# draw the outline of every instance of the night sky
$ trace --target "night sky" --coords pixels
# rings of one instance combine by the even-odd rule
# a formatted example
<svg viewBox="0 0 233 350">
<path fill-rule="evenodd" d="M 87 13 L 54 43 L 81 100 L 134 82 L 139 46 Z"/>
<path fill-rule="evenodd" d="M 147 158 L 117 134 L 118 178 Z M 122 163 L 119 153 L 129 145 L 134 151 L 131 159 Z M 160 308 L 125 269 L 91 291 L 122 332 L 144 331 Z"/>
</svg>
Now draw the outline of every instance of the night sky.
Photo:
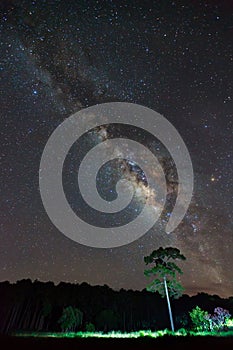
<svg viewBox="0 0 233 350">
<path fill-rule="evenodd" d="M 233 243 L 232 222 L 233 192 L 232 188 L 233 168 L 233 125 L 233 1 L 55 1 L 13 1 L 1 1 L 0 71 L 1 76 L 0 103 L 1 108 L 0 129 L 1 133 L 0 224 L 1 233 L 0 256 L 0 280 L 16 281 L 24 278 L 80 283 L 85 281 L 93 285 L 106 284 L 115 289 L 143 289 L 148 282 L 143 273 L 145 266 L 142 258 L 160 246 L 177 246 L 188 260 L 181 265 L 184 272 L 182 280 L 186 293 L 191 295 L 202 292 L 228 297 L 233 295 Z M 46 213 L 41 200 L 39 188 L 39 169 L 42 153 L 49 136 L 60 123 L 80 109 L 100 103 L 117 101 L 135 103 L 151 108 L 166 117 L 180 133 L 190 153 L 194 171 L 194 193 L 189 209 L 182 222 L 174 232 L 167 236 L 162 225 L 158 224 L 138 240 L 121 247 L 109 249 L 93 248 L 79 244 L 67 238 L 52 223 Z M 84 141 L 90 144 L 101 141 L 101 137 L 112 137 L 121 131 L 121 127 L 114 131 L 109 125 L 94 131 Z M 71 154 L 65 172 L 64 188 L 73 196 L 71 187 L 75 169 L 71 167 L 75 155 Z M 157 142 L 144 133 L 140 140 L 158 154 L 164 151 Z M 162 153 L 161 158 L 167 166 L 169 159 Z M 143 174 L 135 167 L 129 171 L 138 171 L 143 182 Z M 129 135 L 137 132 L 133 129 L 124 132 Z"/>
</svg>

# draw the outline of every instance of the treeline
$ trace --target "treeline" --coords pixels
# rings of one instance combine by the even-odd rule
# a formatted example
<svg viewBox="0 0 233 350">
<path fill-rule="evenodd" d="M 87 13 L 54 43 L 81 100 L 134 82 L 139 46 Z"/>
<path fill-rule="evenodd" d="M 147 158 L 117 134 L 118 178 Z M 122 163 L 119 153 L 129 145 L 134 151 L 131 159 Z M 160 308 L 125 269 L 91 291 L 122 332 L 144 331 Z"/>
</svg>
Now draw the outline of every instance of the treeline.
<svg viewBox="0 0 233 350">
<path fill-rule="evenodd" d="M 151 293 L 144 290 L 140 291 L 126 290 L 115 291 L 106 285 L 102 286 L 92 286 L 86 283 L 78 284 L 74 284 L 62 282 L 55 286 L 53 282 L 46 282 L 32 281 L 28 279 L 19 281 L 13 284 L 6 282 L 0 283 L 0 310 L 1 314 L 0 321 L 0 333 L 10 333 L 14 331 L 60 331 L 61 329 L 58 321 L 66 307 L 71 306 L 80 310 L 83 313 L 82 322 L 78 330 L 86 330 L 90 324 L 94 325 L 95 330 L 100 331 L 118 330 L 125 331 L 133 331 L 147 329 L 155 330 L 169 328 L 169 317 L 167 311 L 166 300 L 162 298 L 156 293 Z M 185 294 L 179 300 L 172 300 L 172 306 L 175 325 L 176 329 L 190 326 L 189 312 L 197 305 L 211 313 L 215 307 L 221 307 L 228 310 L 233 316 L 233 296 L 227 299 L 223 299 L 216 295 L 209 295 L 205 293 L 200 293 L 195 296 L 190 297 Z"/>
</svg>

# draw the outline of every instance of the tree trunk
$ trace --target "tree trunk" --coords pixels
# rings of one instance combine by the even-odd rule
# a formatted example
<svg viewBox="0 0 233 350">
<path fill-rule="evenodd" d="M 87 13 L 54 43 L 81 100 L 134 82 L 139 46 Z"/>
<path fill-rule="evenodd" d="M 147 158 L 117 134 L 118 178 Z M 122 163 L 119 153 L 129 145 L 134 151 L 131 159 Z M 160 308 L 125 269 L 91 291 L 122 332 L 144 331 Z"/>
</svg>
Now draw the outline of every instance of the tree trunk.
<svg viewBox="0 0 233 350">
<path fill-rule="evenodd" d="M 3 323 L 1 329 L 1 333 L 3 333 L 7 331 L 8 324 L 9 324 L 12 313 L 13 308 L 9 306 L 8 311 L 5 317 L 4 319 L 3 317 Z"/>
<path fill-rule="evenodd" d="M 126 331 L 126 322 L 125 315 L 125 311 L 123 311 L 123 327 L 125 333 Z"/>
<path fill-rule="evenodd" d="M 133 331 L 133 320 L 132 311 L 132 307 L 131 305 L 130 317 L 131 327 L 131 331 Z"/>
<path fill-rule="evenodd" d="M 171 328 L 174 333 L 174 326 L 172 314 L 170 302 L 168 290 L 167 285 L 166 277 L 164 275 L 164 284 L 166 295 L 168 307 L 170 320 L 171 324 Z"/>
</svg>

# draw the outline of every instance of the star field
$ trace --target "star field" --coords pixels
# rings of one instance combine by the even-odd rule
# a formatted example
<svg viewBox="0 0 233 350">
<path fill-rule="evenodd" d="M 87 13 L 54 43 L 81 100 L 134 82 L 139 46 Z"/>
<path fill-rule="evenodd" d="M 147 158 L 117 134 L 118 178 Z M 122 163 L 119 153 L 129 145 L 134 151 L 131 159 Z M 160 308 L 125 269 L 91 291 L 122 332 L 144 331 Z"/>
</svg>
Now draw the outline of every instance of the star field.
<svg viewBox="0 0 233 350">
<path fill-rule="evenodd" d="M 184 273 L 182 280 L 187 294 L 194 294 L 202 291 L 223 296 L 233 295 L 233 252 L 232 218 L 233 194 L 232 186 L 233 170 L 232 163 L 233 59 L 232 37 L 233 33 L 233 1 L 166 1 L 152 2 L 136 1 L 132 2 L 110 1 L 21 1 L 1 1 L 0 8 L 1 21 L 0 58 L 1 87 L 0 92 L 1 116 L 0 120 L 1 146 L 0 150 L 1 178 L 0 196 L 1 200 L 0 221 L 1 236 L 0 255 L 0 280 L 14 281 L 24 278 L 44 280 L 80 282 L 85 281 L 91 284 L 106 284 L 117 289 L 123 288 L 142 289 L 148 284 L 143 275 L 143 257 L 162 245 L 173 245 L 179 248 L 187 259 L 183 267 Z M 182 222 L 171 235 L 165 234 L 162 221 L 141 238 L 126 246 L 110 249 L 95 249 L 73 242 L 60 233 L 50 221 L 42 205 L 39 190 L 39 168 L 42 152 L 49 137 L 56 127 L 73 113 L 81 109 L 95 104 L 114 101 L 131 102 L 146 106 L 160 113 L 170 121 L 181 135 L 190 153 L 194 170 L 194 192 L 190 207 Z M 152 149 L 165 165 L 171 185 L 173 170 L 162 144 L 142 134 L 141 139 Z M 88 142 L 92 143 L 109 137 L 111 130 L 103 128 L 94 132 Z M 67 192 L 72 191 L 72 163 L 65 169 L 71 180 L 67 185 Z M 169 209 L 162 220 L 169 216 Z M 172 194 L 175 188 L 169 187 Z"/>
</svg>

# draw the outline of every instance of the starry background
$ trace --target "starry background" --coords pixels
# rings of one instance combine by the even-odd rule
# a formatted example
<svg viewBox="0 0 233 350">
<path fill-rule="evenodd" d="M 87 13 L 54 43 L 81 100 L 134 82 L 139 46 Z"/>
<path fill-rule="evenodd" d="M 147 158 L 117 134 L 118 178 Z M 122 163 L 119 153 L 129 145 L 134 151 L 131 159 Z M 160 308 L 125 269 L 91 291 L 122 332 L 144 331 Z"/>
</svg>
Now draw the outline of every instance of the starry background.
<svg viewBox="0 0 233 350">
<path fill-rule="evenodd" d="M 232 179 L 233 175 L 232 159 L 233 63 L 233 1 L 123 1 L 13 1 L 1 1 L 0 73 L 1 77 L 0 102 L 1 109 L 0 128 L 1 135 L 0 214 L 1 243 L 0 248 L 0 280 L 15 281 L 24 278 L 81 283 L 85 281 L 91 284 L 106 284 L 115 289 L 143 289 L 148 282 L 143 275 L 144 266 L 143 257 L 160 246 L 170 245 L 178 247 L 187 258 L 183 268 L 182 281 L 187 293 L 191 295 L 201 291 L 226 297 L 233 295 Z M 42 153 L 47 140 L 53 131 L 63 120 L 82 108 L 96 104 L 114 101 L 123 101 L 141 104 L 161 113 L 176 127 L 187 146 L 193 163 L 195 180 L 192 203 L 183 221 L 171 235 L 167 235 L 160 226 L 156 226 L 140 239 L 126 246 L 110 249 L 98 249 L 81 245 L 68 239 L 54 227 L 44 210 L 39 193 L 39 166 Z"/>
</svg>

